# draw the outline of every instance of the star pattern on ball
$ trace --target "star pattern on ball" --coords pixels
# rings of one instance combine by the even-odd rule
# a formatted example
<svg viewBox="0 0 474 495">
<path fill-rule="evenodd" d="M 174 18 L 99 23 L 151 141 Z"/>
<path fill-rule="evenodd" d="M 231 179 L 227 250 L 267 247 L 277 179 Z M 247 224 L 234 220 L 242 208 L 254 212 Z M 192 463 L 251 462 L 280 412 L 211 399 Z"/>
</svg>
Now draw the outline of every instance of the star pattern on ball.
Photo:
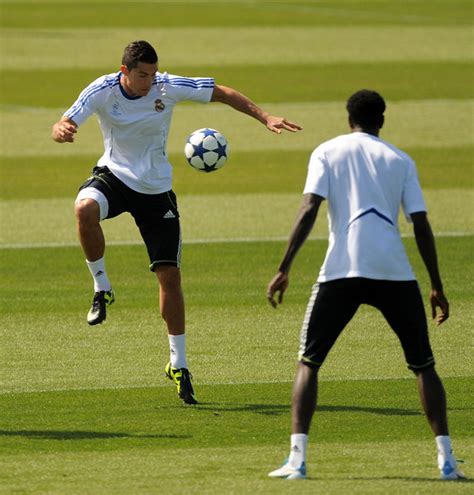
<svg viewBox="0 0 474 495">
<path fill-rule="evenodd" d="M 225 145 L 223 145 L 216 139 L 218 146 L 218 148 L 214 150 L 218 155 L 219 159 L 220 158 L 223 156 L 227 156 L 227 146 Z"/>
<path fill-rule="evenodd" d="M 203 158 L 204 153 L 210 151 L 203 146 L 203 141 L 201 141 L 198 145 L 192 144 L 194 150 L 193 155 L 193 156 L 197 156 L 203 160 L 204 162 L 204 156 Z"/>
<path fill-rule="evenodd" d="M 185 155 L 190 165 L 203 172 L 212 172 L 221 168 L 227 160 L 228 153 L 227 148 L 227 142 L 225 138 L 220 132 L 210 128 L 202 128 L 192 133 L 188 138 L 185 148 Z"/>
</svg>

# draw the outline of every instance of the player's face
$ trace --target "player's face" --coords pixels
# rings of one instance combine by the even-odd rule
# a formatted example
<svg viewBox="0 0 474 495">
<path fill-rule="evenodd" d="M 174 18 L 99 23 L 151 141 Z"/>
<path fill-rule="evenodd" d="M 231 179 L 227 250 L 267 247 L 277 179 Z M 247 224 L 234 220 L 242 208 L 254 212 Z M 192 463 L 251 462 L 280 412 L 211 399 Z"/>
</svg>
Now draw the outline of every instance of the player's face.
<svg viewBox="0 0 474 495">
<path fill-rule="evenodd" d="M 157 69 L 157 65 L 139 62 L 137 66 L 130 70 L 124 65 L 121 66 L 122 78 L 122 85 L 127 93 L 131 96 L 146 96 L 150 91 Z"/>
</svg>

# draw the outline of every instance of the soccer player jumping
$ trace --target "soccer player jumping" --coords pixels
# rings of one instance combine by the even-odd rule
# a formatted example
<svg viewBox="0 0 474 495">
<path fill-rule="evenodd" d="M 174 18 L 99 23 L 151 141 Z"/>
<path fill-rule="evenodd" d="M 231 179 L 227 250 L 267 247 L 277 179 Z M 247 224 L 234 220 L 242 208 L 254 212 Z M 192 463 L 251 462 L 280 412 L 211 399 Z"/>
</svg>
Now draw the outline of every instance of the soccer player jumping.
<svg viewBox="0 0 474 495">
<path fill-rule="evenodd" d="M 311 155 L 302 204 L 278 272 L 268 286 L 267 299 L 274 308 L 281 303 L 289 282 L 289 271 L 294 258 L 313 227 L 321 202 L 327 198 L 330 232 L 328 250 L 308 304 L 300 336 L 299 364 L 293 388 L 291 449 L 289 457 L 282 467 L 268 474 L 271 478 L 306 479 L 306 452 L 310 425 L 317 402 L 318 372 L 338 336 L 354 315 L 361 304 L 367 304 L 379 309 L 400 340 L 408 367 L 416 376 L 422 405 L 436 440 L 441 478 L 448 481 L 463 478 L 452 451 L 447 419 L 445 391 L 435 368 L 435 363 L 429 341 L 425 311 L 419 288 L 405 252 L 398 228 L 398 213 L 401 205 L 408 220 L 413 222 L 417 246 L 429 274 L 431 285 L 430 301 L 433 317 L 439 326 L 449 317 L 449 306 L 439 272 L 435 244 L 413 160 L 408 155 L 378 137 L 384 122 L 385 101 L 375 91 L 361 90 L 352 95 L 347 103 L 351 133 L 337 137 L 318 146 Z"/>
<path fill-rule="evenodd" d="M 120 71 L 99 77 L 85 88 L 75 102 L 52 128 L 52 138 L 59 143 L 73 143 L 78 128 L 91 114 L 96 114 L 103 134 L 105 149 L 91 175 L 81 187 L 75 203 L 78 235 L 94 282 L 94 293 L 92 306 L 87 315 L 87 322 L 91 325 L 101 324 L 106 318 L 107 307 L 114 302 L 115 296 L 106 272 L 104 259 L 105 243 L 100 221 L 128 212 L 132 215 L 145 243 L 150 261 L 150 270 L 156 273 L 160 289 L 160 311 L 169 331 L 170 360 L 165 369 L 166 375 L 176 384 L 179 396 L 185 403 L 192 404 L 196 402 L 186 357 L 185 332 L 185 312 L 180 273 L 181 237 L 179 215 L 176 198 L 172 188 L 172 168 L 167 156 L 166 145 L 174 106 L 181 101 L 221 102 L 260 121 L 271 131 L 279 134 L 283 130 L 294 132 L 301 130 L 300 126 L 283 118 L 270 115 L 241 93 L 231 88 L 215 84 L 214 78 L 189 78 L 158 72 L 158 57 L 153 47 L 145 41 L 134 41 L 125 48 Z"/>
</svg>

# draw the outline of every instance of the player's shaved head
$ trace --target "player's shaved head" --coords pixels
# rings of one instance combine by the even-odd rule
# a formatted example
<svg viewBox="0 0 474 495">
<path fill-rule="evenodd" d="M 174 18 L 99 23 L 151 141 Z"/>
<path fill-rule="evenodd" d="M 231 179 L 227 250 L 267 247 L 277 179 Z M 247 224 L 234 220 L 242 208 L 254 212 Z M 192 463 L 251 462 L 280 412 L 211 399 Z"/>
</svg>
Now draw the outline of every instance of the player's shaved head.
<svg viewBox="0 0 474 495">
<path fill-rule="evenodd" d="M 351 125 L 354 126 L 358 125 L 364 128 L 381 128 L 384 121 L 384 117 L 383 115 L 386 108 L 385 102 L 381 95 L 375 91 L 366 89 L 362 89 L 353 94 L 348 100 L 347 103 L 346 108 L 349 114 Z"/>
<path fill-rule="evenodd" d="M 122 65 L 124 65 L 130 70 L 131 70 L 137 67 L 138 63 L 157 64 L 158 60 L 157 54 L 154 48 L 147 42 L 143 40 L 132 41 L 128 46 L 125 47 L 122 59 Z"/>
</svg>

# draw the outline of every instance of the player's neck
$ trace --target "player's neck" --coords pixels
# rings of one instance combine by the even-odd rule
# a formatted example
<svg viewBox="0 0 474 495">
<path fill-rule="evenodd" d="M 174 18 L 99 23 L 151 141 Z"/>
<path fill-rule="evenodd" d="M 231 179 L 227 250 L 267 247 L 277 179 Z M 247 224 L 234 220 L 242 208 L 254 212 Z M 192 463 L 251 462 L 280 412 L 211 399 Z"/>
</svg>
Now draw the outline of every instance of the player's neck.
<svg viewBox="0 0 474 495">
<path fill-rule="evenodd" d="M 351 132 L 360 132 L 373 135 L 377 137 L 379 136 L 379 134 L 380 128 L 374 127 L 375 128 L 363 127 L 359 125 L 354 125 L 356 126 L 351 127 Z"/>
<path fill-rule="evenodd" d="M 120 79 L 119 83 L 122 89 L 129 97 L 134 98 L 138 96 L 130 87 L 128 84 L 128 82 L 126 76 L 122 75 Z"/>
</svg>

